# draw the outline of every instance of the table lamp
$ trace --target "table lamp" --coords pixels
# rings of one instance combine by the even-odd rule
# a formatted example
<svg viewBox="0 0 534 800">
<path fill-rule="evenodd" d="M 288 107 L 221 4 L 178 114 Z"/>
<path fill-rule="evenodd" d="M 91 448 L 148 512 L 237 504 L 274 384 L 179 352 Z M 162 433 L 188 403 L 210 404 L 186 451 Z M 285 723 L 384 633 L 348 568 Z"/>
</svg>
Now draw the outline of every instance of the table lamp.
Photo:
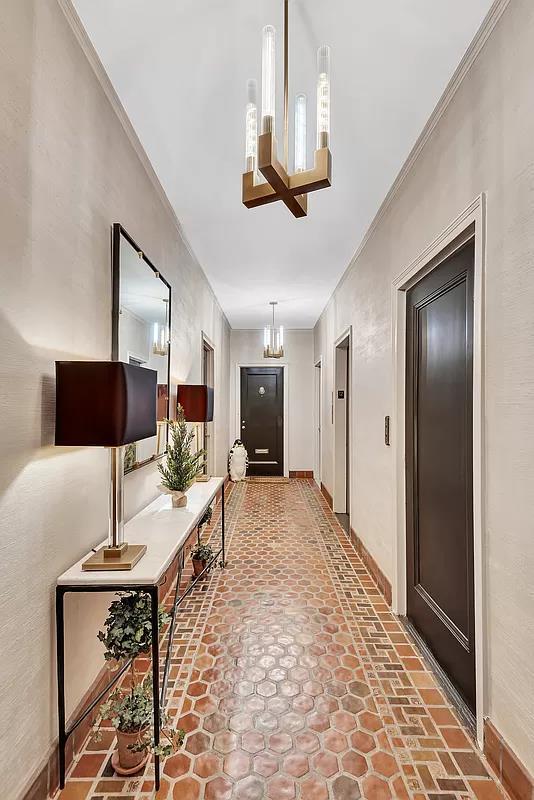
<svg viewBox="0 0 534 800">
<path fill-rule="evenodd" d="M 157 371 L 121 362 L 102 361 L 56 361 L 56 421 L 55 444 L 59 446 L 96 446 L 110 448 L 110 512 L 108 545 L 97 551 L 82 564 L 83 571 L 131 570 L 146 551 L 146 545 L 127 544 L 124 540 L 123 490 L 124 458 L 124 445 L 156 435 Z"/>
<path fill-rule="evenodd" d="M 185 421 L 193 423 L 205 423 L 213 420 L 213 411 L 214 403 L 213 388 L 203 385 L 191 385 L 184 384 L 178 385 L 177 392 L 177 404 L 181 405 L 184 411 Z M 206 473 L 197 475 L 197 481 L 208 481 L 210 476 Z M 197 450 L 200 449 L 197 441 Z"/>
</svg>

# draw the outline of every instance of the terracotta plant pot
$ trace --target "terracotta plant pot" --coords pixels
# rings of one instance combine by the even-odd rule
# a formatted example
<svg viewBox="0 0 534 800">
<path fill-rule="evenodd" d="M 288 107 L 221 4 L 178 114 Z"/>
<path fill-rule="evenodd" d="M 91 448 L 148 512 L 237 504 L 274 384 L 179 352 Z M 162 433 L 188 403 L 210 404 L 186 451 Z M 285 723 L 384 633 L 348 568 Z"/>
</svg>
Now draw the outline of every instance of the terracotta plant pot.
<svg viewBox="0 0 534 800">
<path fill-rule="evenodd" d="M 203 560 L 192 559 L 194 576 L 198 577 L 206 567 L 207 561 Z"/>
<path fill-rule="evenodd" d="M 129 746 L 137 743 L 140 737 L 145 737 L 148 727 L 139 732 L 127 733 L 116 730 L 118 747 L 112 757 L 112 765 L 116 773 L 123 776 L 138 773 L 146 764 L 150 755 L 146 749 L 139 751 L 132 751 Z"/>
</svg>

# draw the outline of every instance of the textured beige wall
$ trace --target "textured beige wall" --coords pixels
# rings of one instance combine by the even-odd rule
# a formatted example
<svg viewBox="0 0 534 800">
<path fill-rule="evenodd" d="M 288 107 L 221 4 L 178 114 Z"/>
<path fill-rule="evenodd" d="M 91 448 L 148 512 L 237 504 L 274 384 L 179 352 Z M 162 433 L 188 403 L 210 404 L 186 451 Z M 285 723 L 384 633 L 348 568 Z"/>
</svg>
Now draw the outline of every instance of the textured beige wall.
<svg viewBox="0 0 534 800">
<path fill-rule="evenodd" d="M 236 368 L 238 364 L 258 364 L 268 366 L 288 365 L 288 418 L 287 422 L 288 434 L 288 470 L 314 470 L 313 408 L 314 400 L 313 332 L 309 330 L 284 330 L 284 357 L 276 360 L 263 360 L 263 330 L 232 330 L 231 335 L 230 433 L 230 446 L 236 438 Z"/>
<path fill-rule="evenodd" d="M 383 422 L 385 414 L 393 415 L 391 282 L 482 192 L 487 192 L 487 265 L 485 337 L 486 345 L 485 388 L 486 482 L 484 544 L 484 614 L 487 621 L 487 713 L 530 770 L 534 772 L 534 428 L 534 112 L 532 87 L 534 71 L 534 6 L 530 0 L 512 0 L 383 217 L 328 304 L 315 329 L 315 354 L 326 357 L 325 399 L 331 390 L 333 341 L 348 324 L 353 324 L 354 471 L 352 481 L 352 525 L 388 576 L 394 579 L 393 538 L 395 467 L 391 451 L 383 444 Z M 325 401 L 323 481 L 332 487 L 332 432 Z"/>
<path fill-rule="evenodd" d="M 224 470 L 228 425 L 229 328 L 203 274 L 179 236 L 178 229 L 133 148 L 55 0 L 2 0 L 0 11 L 0 231 L 1 253 L 0 276 L 0 619 L 0 751 L 1 795 L 4 800 L 16 800 L 50 751 L 56 732 L 53 589 L 56 576 L 107 534 L 107 453 L 102 450 L 54 448 L 54 359 L 109 359 L 111 346 L 110 225 L 119 220 L 173 285 L 172 380 L 200 380 L 200 332 L 203 328 L 216 347 L 216 436 L 219 442 L 218 471 Z M 109 600 L 70 596 L 67 603 L 69 705 L 71 709 L 96 674 L 103 659 L 95 634 Z M 126 511 L 130 515 L 156 496 L 157 474 L 148 466 L 126 478 Z"/>
</svg>

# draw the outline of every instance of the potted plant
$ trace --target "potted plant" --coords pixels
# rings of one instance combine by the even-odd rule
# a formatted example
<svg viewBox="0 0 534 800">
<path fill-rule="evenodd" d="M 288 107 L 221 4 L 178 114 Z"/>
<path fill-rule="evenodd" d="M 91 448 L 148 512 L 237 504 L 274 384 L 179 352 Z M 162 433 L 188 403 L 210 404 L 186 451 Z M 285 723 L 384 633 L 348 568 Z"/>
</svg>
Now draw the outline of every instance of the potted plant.
<svg viewBox="0 0 534 800">
<path fill-rule="evenodd" d="M 206 567 L 207 563 L 213 558 L 214 552 L 212 547 L 208 544 L 202 543 L 200 540 L 192 550 L 191 555 L 193 566 L 194 577 L 198 577 Z"/>
<path fill-rule="evenodd" d="M 160 488 L 163 492 L 171 494 L 173 507 L 184 507 L 187 503 L 186 491 L 191 486 L 200 470 L 205 454 L 203 449 L 193 454 L 191 447 L 194 437 L 194 431 L 188 430 L 182 406 L 178 405 L 176 421 L 167 420 L 172 441 L 168 447 L 166 461 L 157 465 L 162 477 Z"/>
<path fill-rule="evenodd" d="M 198 524 L 199 535 L 204 525 L 209 524 L 212 518 L 212 508 L 210 504 L 206 510 L 203 515 Z"/>
<path fill-rule="evenodd" d="M 130 668 L 127 682 L 114 690 L 100 707 L 95 723 L 95 733 L 97 740 L 103 721 L 110 719 L 116 730 L 118 748 L 112 757 L 112 766 L 119 775 L 131 775 L 141 771 L 151 754 L 166 756 L 178 749 L 183 742 L 184 734 L 182 730 L 172 728 L 164 716 L 160 733 L 161 741 L 156 747 L 151 726 L 153 715 L 152 682 L 150 673 L 143 673 L 136 667 L 136 658 L 149 654 L 151 645 L 151 600 L 147 594 L 139 591 L 119 593 L 119 599 L 112 602 L 104 626 L 105 630 L 98 633 L 98 639 L 105 645 L 105 660 L 119 662 L 130 658 Z M 158 622 L 160 630 L 171 619 L 161 606 L 158 610 Z"/>
</svg>

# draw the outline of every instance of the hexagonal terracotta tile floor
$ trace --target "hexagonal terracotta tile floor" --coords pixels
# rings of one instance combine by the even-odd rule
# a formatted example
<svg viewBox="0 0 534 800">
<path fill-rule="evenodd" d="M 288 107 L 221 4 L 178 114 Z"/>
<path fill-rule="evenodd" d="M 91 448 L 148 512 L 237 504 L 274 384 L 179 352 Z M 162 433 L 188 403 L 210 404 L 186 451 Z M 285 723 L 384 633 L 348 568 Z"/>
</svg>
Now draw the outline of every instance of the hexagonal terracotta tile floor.
<svg viewBox="0 0 534 800">
<path fill-rule="evenodd" d="M 159 798 L 177 800 L 354 800 L 425 800 L 494 800 L 501 796 L 487 769 L 402 626 L 393 615 L 314 484 L 295 480 L 288 483 L 240 484 L 232 491 L 228 505 L 229 553 L 227 570 L 213 574 L 182 609 L 173 647 L 171 713 L 187 732 L 183 750 L 166 761 Z M 69 796 L 91 800 L 146 800 L 153 797 L 153 767 L 147 767 L 146 775 L 126 780 L 114 778 L 109 759 L 113 746 L 108 739 L 105 756 L 91 766 L 87 760 L 90 742 L 71 772 Z"/>
</svg>

